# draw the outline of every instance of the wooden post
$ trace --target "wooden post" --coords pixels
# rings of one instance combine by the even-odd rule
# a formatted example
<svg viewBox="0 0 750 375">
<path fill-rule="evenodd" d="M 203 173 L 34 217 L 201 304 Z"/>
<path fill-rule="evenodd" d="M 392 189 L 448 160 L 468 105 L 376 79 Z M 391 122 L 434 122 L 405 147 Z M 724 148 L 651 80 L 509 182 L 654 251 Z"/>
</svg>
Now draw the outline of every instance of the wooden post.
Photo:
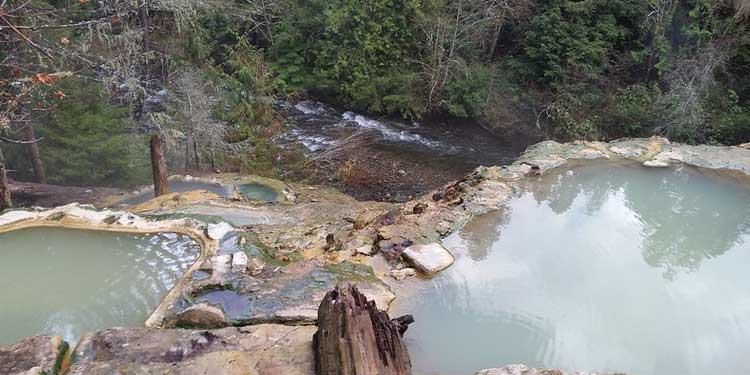
<svg viewBox="0 0 750 375">
<path fill-rule="evenodd" d="M 29 158 L 33 167 L 36 182 L 40 184 L 46 184 L 46 176 L 44 166 L 40 154 L 38 144 L 34 130 L 33 125 L 30 123 L 23 128 L 25 140 L 28 142 L 26 146 Z"/>
<path fill-rule="evenodd" d="M 405 344 L 400 337 L 414 318 L 408 315 L 392 321 L 385 312 L 379 311 L 374 302 L 370 301 L 353 286 L 344 284 L 327 293 L 318 310 L 318 331 L 313 335 L 316 375 L 411 375 L 411 363 Z"/>
<path fill-rule="evenodd" d="M 168 193 L 168 185 L 166 164 L 165 157 L 165 146 L 164 141 L 159 134 L 154 134 L 151 138 L 150 144 L 152 168 L 153 169 L 154 191 L 155 197 L 157 197 Z"/>
<path fill-rule="evenodd" d="M 0 148 L 0 211 L 7 209 L 12 207 L 12 203 L 9 185 L 7 177 L 7 173 L 5 167 L 5 161 L 4 156 Z"/>
</svg>

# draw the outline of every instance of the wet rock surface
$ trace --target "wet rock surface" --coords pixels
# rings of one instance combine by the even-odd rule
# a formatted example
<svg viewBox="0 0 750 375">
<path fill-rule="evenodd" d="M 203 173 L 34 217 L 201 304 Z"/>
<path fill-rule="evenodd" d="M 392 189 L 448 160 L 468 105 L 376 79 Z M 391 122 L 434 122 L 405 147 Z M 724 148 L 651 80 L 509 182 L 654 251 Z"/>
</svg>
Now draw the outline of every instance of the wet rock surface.
<svg viewBox="0 0 750 375">
<path fill-rule="evenodd" d="M 254 275 L 246 269 L 239 269 L 226 266 L 227 260 L 218 263 L 215 258 L 202 266 L 201 271 L 210 273 L 211 277 L 201 280 L 195 280 L 183 286 L 181 297 L 168 310 L 163 324 L 172 327 L 189 327 L 200 322 L 200 327 L 210 327 L 212 322 L 217 327 L 228 325 L 242 325 L 262 323 L 270 323 L 313 324 L 317 318 L 317 308 L 325 293 L 341 282 L 355 283 L 370 298 L 376 300 L 380 309 L 387 309 L 390 303 L 395 297 L 388 287 L 377 278 L 369 266 L 349 262 L 327 265 L 321 261 L 313 259 L 300 261 L 281 266 L 266 267 Z M 226 320 L 218 319 L 219 311 L 226 315 Z"/>
<path fill-rule="evenodd" d="M 14 344 L 4 347 L 0 347 L 0 374 L 11 375 L 54 375 L 58 373 L 68 346 L 60 337 L 54 336 L 45 336 L 41 335 L 28 338 Z"/>
<path fill-rule="evenodd" d="M 110 329 L 86 336 L 74 350 L 74 359 L 68 374 L 79 375 L 132 374 L 187 374 L 312 375 L 313 363 L 311 340 L 316 328 L 303 326 L 264 325 L 212 330 L 152 329 Z"/>
<path fill-rule="evenodd" d="M 567 372 L 556 369 L 540 369 L 530 368 L 524 365 L 511 365 L 500 368 L 488 369 L 479 371 L 474 375 L 607 375 L 607 374 L 588 372 Z M 608 374 L 611 375 L 618 375 L 618 374 Z"/>
</svg>

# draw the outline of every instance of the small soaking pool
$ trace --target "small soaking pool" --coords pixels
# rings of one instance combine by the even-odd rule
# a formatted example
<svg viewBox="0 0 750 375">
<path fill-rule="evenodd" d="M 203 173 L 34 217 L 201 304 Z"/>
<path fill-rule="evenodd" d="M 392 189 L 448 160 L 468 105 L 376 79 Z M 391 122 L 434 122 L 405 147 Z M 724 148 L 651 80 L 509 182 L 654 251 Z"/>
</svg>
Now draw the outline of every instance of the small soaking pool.
<svg viewBox="0 0 750 375">
<path fill-rule="evenodd" d="M 534 179 L 508 202 L 507 209 L 480 216 L 444 241 L 455 254 L 458 261 L 397 307 L 398 312 L 414 314 L 416 320 L 405 336 L 417 374 L 466 375 L 480 369 L 518 363 L 539 367 L 650 375 L 749 374 L 750 366 L 746 352 L 750 342 L 750 190 L 746 181 L 688 167 L 649 169 L 633 163 L 598 163 L 581 164 Z"/>
<path fill-rule="evenodd" d="M 205 190 L 226 198 L 231 196 L 233 191 L 231 186 L 224 185 L 219 183 L 193 180 L 189 181 L 173 178 L 168 181 L 169 187 L 169 192 L 180 193 L 199 190 Z M 117 203 L 128 205 L 137 205 L 148 201 L 154 198 L 154 192 L 153 187 L 130 196 Z"/>
<path fill-rule="evenodd" d="M 37 334 L 59 335 L 74 344 L 83 333 L 119 326 L 140 327 L 180 277 L 197 258 L 200 252 L 200 246 L 187 236 L 173 233 L 145 234 L 133 234 L 53 228 L 28 228 L 0 234 L 0 346 Z"/>
<path fill-rule="evenodd" d="M 270 186 L 259 183 L 248 183 L 246 184 L 242 184 L 237 186 L 238 190 L 242 196 L 248 199 L 253 200 L 265 202 L 277 202 L 279 197 L 277 191 Z"/>
</svg>

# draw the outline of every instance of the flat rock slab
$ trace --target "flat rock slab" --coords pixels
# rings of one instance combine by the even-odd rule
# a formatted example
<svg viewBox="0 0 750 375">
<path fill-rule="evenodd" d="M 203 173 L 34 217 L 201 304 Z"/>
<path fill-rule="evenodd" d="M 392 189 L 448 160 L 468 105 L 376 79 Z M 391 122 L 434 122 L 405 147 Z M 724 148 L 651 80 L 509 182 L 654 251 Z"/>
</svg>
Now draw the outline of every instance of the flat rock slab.
<svg viewBox="0 0 750 375">
<path fill-rule="evenodd" d="M 405 249 L 401 255 L 418 270 L 425 275 L 432 275 L 443 270 L 453 264 L 455 260 L 451 253 L 438 243 L 434 243 L 426 245 L 416 244 Z"/>
<path fill-rule="evenodd" d="M 608 375 L 606 374 L 595 373 L 589 372 L 567 372 L 556 369 L 540 369 L 530 368 L 524 365 L 511 365 L 500 368 L 487 369 L 479 371 L 474 375 Z M 612 375 L 625 375 L 623 374 L 609 374 Z"/>
<path fill-rule="evenodd" d="M 74 361 L 69 372 L 70 375 L 155 374 L 195 375 L 199 374 L 226 375 L 311 375 L 315 372 L 311 341 L 316 328 L 312 326 L 291 326 L 263 324 L 262 325 L 212 330 L 154 329 L 136 329 L 114 328 L 85 336 L 75 350 Z"/>
<path fill-rule="evenodd" d="M 162 325 L 168 327 L 197 328 L 215 328 L 265 323 L 314 324 L 317 319 L 317 309 L 325 294 L 341 282 L 355 283 L 368 298 L 375 300 L 379 308 L 386 310 L 395 296 L 385 284 L 375 276 L 371 267 L 365 265 L 347 262 L 331 265 L 318 260 L 303 260 L 283 266 L 267 266 L 258 274 L 254 276 L 237 268 L 219 267 L 219 263 L 211 261 L 201 270 L 210 276 L 198 280 L 194 279 L 183 287 L 181 298 L 168 308 Z M 224 313 L 224 319 L 216 319 Z"/>
<path fill-rule="evenodd" d="M 7 375 L 53 375 L 57 374 L 68 346 L 60 337 L 54 336 L 34 336 L 5 347 L 0 347 L 0 374 Z"/>
</svg>

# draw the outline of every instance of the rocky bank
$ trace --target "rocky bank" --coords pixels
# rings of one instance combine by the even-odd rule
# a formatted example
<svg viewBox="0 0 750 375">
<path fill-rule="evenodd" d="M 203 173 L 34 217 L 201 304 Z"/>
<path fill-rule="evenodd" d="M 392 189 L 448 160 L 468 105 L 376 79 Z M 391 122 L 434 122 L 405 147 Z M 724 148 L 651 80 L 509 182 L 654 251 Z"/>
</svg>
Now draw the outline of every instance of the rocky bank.
<svg viewBox="0 0 750 375">
<path fill-rule="evenodd" d="M 608 142 L 539 143 L 529 148 L 519 159 L 509 166 L 480 167 L 461 179 L 404 204 L 359 202 L 332 189 L 264 181 L 283 198 L 273 202 L 249 199 L 236 195 L 223 196 L 208 192 L 173 193 L 133 206 L 121 206 L 123 195 L 100 200 L 95 204 L 114 208 L 96 209 L 92 206 L 69 205 L 48 210 L 9 211 L 0 216 L 0 232 L 31 226 L 55 226 L 141 232 L 168 231 L 189 234 L 202 246 L 201 256 L 179 281 L 142 328 L 112 329 L 88 335 L 70 352 L 59 338 L 38 336 L 0 350 L 0 373 L 17 374 L 65 373 L 74 374 L 200 374 L 205 373 L 240 374 L 312 374 L 311 340 L 318 306 L 326 291 L 341 282 L 355 283 L 385 311 L 395 298 L 404 298 L 423 280 L 415 275 L 434 275 L 454 263 L 452 254 L 441 245 L 441 239 L 459 228 L 474 216 L 503 207 L 514 191 L 547 171 L 578 159 L 630 159 L 652 168 L 686 164 L 747 178 L 750 173 L 750 151 L 747 147 L 697 146 L 674 144 L 665 139 L 656 137 Z M 479 371 L 476 375 L 567 374 L 556 370 L 537 370 L 515 365 Z M 248 180 L 239 176 L 223 176 L 212 181 L 233 187 Z"/>
</svg>

